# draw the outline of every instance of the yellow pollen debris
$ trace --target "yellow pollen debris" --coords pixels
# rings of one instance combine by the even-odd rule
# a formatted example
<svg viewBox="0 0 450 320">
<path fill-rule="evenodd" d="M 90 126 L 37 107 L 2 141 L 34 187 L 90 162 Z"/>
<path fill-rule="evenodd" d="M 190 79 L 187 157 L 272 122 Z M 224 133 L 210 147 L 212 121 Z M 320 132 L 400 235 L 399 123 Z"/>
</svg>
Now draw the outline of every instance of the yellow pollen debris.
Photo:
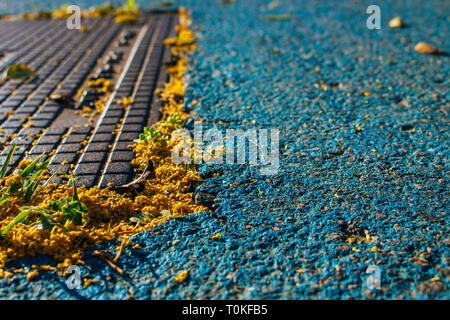
<svg viewBox="0 0 450 320">
<path fill-rule="evenodd" d="M 48 184 L 44 186 L 38 185 L 31 200 L 26 201 L 22 190 L 8 194 L 7 200 L 0 206 L 0 230 L 4 230 L 26 208 L 30 211 L 27 218 L 13 226 L 0 240 L 0 277 L 10 276 L 11 271 L 7 269 L 7 262 L 28 256 L 47 255 L 59 261 L 57 268 L 64 275 L 70 265 L 83 263 L 83 249 L 121 236 L 124 245 L 129 237 L 163 223 L 167 220 L 206 210 L 203 206 L 194 204 L 192 186 L 200 182 L 200 178 L 194 167 L 174 164 L 171 158 L 171 152 L 176 143 L 170 141 L 171 134 L 179 127 L 173 124 L 173 118 L 182 119 L 188 115 L 182 111 L 185 88 L 184 73 L 187 67 L 186 55 L 188 51 L 195 48 L 194 35 L 188 28 L 189 18 L 185 9 L 180 9 L 180 24 L 176 29 L 178 33 L 176 40 L 169 39 L 165 42 L 178 57 L 178 62 L 169 68 L 170 82 L 159 92 L 163 102 L 163 119 L 154 126 L 169 140 L 158 140 L 154 141 L 138 140 L 131 147 L 135 154 L 132 164 L 139 171 L 143 171 L 150 159 L 153 163 L 155 177 L 141 182 L 139 192 L 134 189 L 117 192 L 113 185 L 103 189 L 96 186 L 90 188 L 82 187 L 74 188 L 66 184 Z M 80 224 L 64 217 L 64 213 L 51 207 L 54 202 L 63 199 L 72 199 L 76 196 L 86 209 Z M 24 184 L 24 179 L 16 171 L 11 175 L 0 179 L 0 189 L 4 195 L 12 185 L 17 183 Z M 45 210 L 51 210 L 51 225 L 45 229 L 39 222 Z M 41 269 L 35 265 L 27 275 L 27 279 L 33 279 Z M 184 282 L 188 275 L 188 271 L 184 270 L 174 279 L 178 282 Z M 147 217 L 138 223 L 129 219 L 143 214 Z M 24 160 L 18 166 L 23 170 L 32 160 Z M 132 103 L 131 98 L 124 98 L 125 108 Z M 47 179 L 50 175 L 45 168 L 42 178 Z M 85 286 L 93 282 L 87 281 Z"/>
<path fill-rule="evenodd" d="M 435 282 L 440 280 L 440 278 L 441 277 L 437 276 L 433 278 L 429 281 Z"/>
<path fill-rule="evenodd" d="M 219 232 L 217 233 L 213 236 L 211 236 L 211 239 L 216 240 L 220 240 L 222 237 L 221 233 Z"/>
<path fill-rule="evenodd" d="M 188 270 L 184 270 L 182 271 L 176 276 L 174 276 L 174 280 L 178 282 L 179 283 L 183 283 L 187 278 L 189 274 Z"/>
</svg>

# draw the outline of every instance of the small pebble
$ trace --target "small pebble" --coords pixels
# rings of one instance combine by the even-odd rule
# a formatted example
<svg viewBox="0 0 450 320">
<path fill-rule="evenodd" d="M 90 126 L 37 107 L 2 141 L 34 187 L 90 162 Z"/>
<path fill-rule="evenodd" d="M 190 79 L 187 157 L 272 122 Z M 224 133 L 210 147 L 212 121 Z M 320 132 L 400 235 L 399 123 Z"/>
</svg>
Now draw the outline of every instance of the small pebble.
<svg viewBox="0 0 450 320">
<path fill-rule="evenodd" d="M 402 28 L 403 26 L 403 21 L 401 17 L 395 17 L 389 21 L 389 27 L 394 28 Z"/>
<path fill-rule="evenodd" d="M 424 42 L 418 42 L 414 48 L 415 51 L 424 54 L 438 54 L 442 52 L 441 50 L 431 45 Z"/>
</svg>

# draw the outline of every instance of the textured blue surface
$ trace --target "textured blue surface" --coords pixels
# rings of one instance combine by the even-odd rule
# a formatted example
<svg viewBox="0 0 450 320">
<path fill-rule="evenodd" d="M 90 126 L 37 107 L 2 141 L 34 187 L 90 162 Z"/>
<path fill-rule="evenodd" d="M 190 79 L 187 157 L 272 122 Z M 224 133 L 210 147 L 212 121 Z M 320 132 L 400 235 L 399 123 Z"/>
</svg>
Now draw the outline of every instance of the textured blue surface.
<svg viewBox="0 0 450 320">
<path fill-rule="evenodd" d="M 211 1 L 189 1 L 183 3 L 193 10 L 193 26 L 198 35 L 199 49 L 192 56 L 186 107 L 194 109 L 193 118 L 228 128 L 279 128 L 281 132 L 281 166 L 277 176 L 261 176 L 257 167 L 241 166 L 201 166 L 200 170 L 207 177 L 200 189 L 219 199 L 216 213 L 201 213 L 170 221 L 164 225 L 133 237 L 133 243 L 139 243 L 142 249 L 126 248 L 117 264 L 125 270 L 126 276 L 120 276 L 86 251 L 86 263 L 82 270 L 83 276 L 100 281 L 82 290 L 68 290 L 63 279 L 46 271 L 27 283 L 22 275 L 0 280 L 0 296 L 4 298 L 50 298 L 97 299 L 260 298 L 290 299 L 307 298 L 428 298 L 449 299 L 448 159 L 449 60 L 447 56 L 437 57 L 415 53 L 412 48 L 419 41 L 429 42 L 449 52 L 449 1 L 378 1 L 382 15 L 382 29 L 371 31 L 365 26 L 367 1 L 281 1 L 280 7 L 268 9 L 268 1 L 238 1 L 232 6 L 217 6 Z M 376 264 L 381 270 L 381 289 L 373 292 L 366 288 L 367 266 Z M 408 26 L 402 29 L 388 29 L 387 22 L 395 15 L 401 15 Z M 264 14 L 291 14 L 290 21 L 272 22 L 262 19 Z M 190 271 L 190 278 L 183 284 L 177 284 L 172 277 L 185 268 Z M 370 233 L 371 242 L 344 243 L 348 237 L 363 239 Z M 117 241 L 99 246 L 114 252 Z M 209 239 L 218 232 L 224 235 L 220 241 Z M 42 257 L 31 263 L 48 263 Z M 192 100 L 200 101 L 199 105 L 191 107 Z M 380 251 L 373 253 L 368 250 L 376 246 Z M 19 261 L 25 267 L 31 261 Z"/>
</svg>

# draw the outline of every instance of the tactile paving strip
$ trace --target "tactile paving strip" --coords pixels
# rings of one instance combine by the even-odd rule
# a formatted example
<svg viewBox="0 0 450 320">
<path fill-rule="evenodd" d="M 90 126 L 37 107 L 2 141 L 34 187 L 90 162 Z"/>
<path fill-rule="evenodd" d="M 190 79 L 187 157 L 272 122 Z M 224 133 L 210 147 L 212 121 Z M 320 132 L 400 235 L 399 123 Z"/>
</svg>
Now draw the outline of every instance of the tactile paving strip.
<svg viewBox="0 0 450 320">
<path fill-rule="evenodd" d="M 170 50 L 165 50 L 163 43 L 164 39 L 173 35 L 176 16 L 171 13 L 164 14 L 146 15 L 142 24 L 134 28 L 136 35 L 116 82 L 115 88 L 96 124 L 76 127 L 55 121 L 65 109 L 74 108 L 70 103 L 62 103 L 48 99 L 53 94 L 74 96 L 93 72 L 109 48 L 116 43 L 119 51 L 118 37 L 130 31 L 130 27 L 117 25 L 111 18 L 94 18 L 83 21 L 90 32 L 80 32 L 66 29 L 63 21 L 50 20 L 34 21 L 0 21 L 0 49 L 14 52 L 7 61 L 0 62 L 0 70 L 5 69 L 12 63 L 25 63 L 37 71 L 38 77 L 30 81 L 10 80 L 0 86 L 0 164 L 4 161 L 12 143 L 18 145 L 8 170 L 12 170 L 25 157 L 34 158 L 44 153 L 44 159 L 52 156 L 49 168 L 52 172 L 59 170 L 67 173 L 73 167 L 77 180 L 77 184 L 89 186 L 99 185 L 103 187 L 112 181 L 117 185 L 126 183 L 132 179 L 133 171 L 131 164 L 133 153 L 128 147 L 137 138 L 144 127 L 159 120 L 159 106 L 154 96 L 154 90 L 165 82 L 167 77 L 163 65 L 170 55 Z M 132 96 L 133 104 L 127 108 L 117 102 L 123 98 Z M 30 28 L 40 31 L 34 33 Z"/>
</svg>

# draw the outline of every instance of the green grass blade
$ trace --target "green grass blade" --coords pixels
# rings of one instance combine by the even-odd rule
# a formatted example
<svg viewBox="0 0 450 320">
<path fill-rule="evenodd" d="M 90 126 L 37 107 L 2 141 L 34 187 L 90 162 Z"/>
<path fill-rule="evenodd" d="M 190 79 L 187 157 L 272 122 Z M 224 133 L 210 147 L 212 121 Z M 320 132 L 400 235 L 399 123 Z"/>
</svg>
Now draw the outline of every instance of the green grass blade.
<svg viewBox="0 0 450 320">
<path fill-rule="evenodd" d="M 43 154 L 42 154 L 31 163 L 19 174 L 21 176 L 19 177 L 25 178 L 29 176 L 30 174 L 35 168 L 37 164 L 43 156 Z"/>
<path fill-rule="evenodd" d="M 4 238 L 5 236 L 14 226 L 22 221 L 27 218 L 31 211 L 32 210 L 24 210 L 16 216 L 16 218 L 5 227 L 0 234 L 0 238 Z"/>
<path fill-rule="evenodd" d="M 22 183 L 20 182 L 15 182 L 11 184 L 7 190 L 8 195 L 9 194 L 12 194 L 16 192 L 20 189 L 21 189 L 22 185 Z"/>
<path fill-rule="evenodd" d="M 79 201 L 79 200 L 77 192 L 76 183 L 75 185 L 76 181 L 75 178 L 72 178 L 73 192 L 72 201 Z"/>
<path fill-rule="evenodd" d="M 26 188 L 32 184 L 43 172 L 47 166 L 48 166 L 51 159 L 50 158 L 44 162 L 35 172 L 31 178 L 29 179 L 25 185 L 25 189 Z"/>
<path fill-rule="evenodd" d="M 56 177 L 59 172 L 57 171 L 55 171 L 47 180 L 43 185 L 42 188 L 44 188 Z"/>
<path fill-rule="evenodd" d="M 127 3 L 127 9 L 130 10 L 134 10 L 136 6 L 134 0 L 128 0 Z"/>
<path fill-rule="evenodd" d="M 4 196 L 0 197 L 0 206 L 1 206 L 7 202 L 9 198 L 9 195 L 2 195 Z"/>
<path fill-rule="evenodd" d="M 33 195 L 39 184 L 39 181 L 35 181 L 34 183 L 27 187 L 25 191 L 24 198 L 26 202 L 30 202 L 30 199 L 31 201 Z"/>
<path fill-rule="evenodd" d="M 4 163 L 3 164 L 1 169 L 0 170 L 0 179 L 3 179 L 6 173 L 6 171 L 9 165 L 11 159 L 15 150 L 16 146 L 16 144 L 13 144 L 12 147 L 7 156 Z"/>
</svg>

